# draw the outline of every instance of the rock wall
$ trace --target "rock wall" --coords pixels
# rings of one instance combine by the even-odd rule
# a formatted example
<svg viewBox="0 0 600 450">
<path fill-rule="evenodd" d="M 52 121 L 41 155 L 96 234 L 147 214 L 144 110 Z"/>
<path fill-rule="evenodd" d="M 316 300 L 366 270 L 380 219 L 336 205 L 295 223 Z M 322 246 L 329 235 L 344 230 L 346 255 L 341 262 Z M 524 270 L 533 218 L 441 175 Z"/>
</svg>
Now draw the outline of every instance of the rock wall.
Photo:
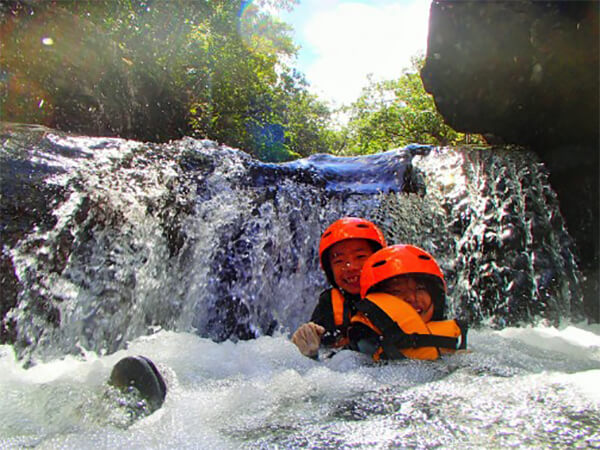
<svg viewBox="0 0 600 450">
<path fill-rule="evenodd" d="M 426 90 L 433 95 L 438 109 L 448 124 L 459 131 L 484 134 L 490 141 L 519 144 L 533 148 L 550 170 L 552 183 L 559 196 L 569 231 L 577 243 L 580 262 L 585 278 L 585 300 L 588 317 L 594 321 L 600 321 L 599 260 L 599 145 L 599 27 L 600 3 L 596 1 L 468 1 L 436 0 L 431 3 L 428 45 L 425 65 L 421 73 Z"/>
<path fill-rule="evenodd" d="M 419 144 L 378 154 L 348 158 L 321 154 L 283 164 L 261 163 L 243 152 L 206 140 L 184 139 L 161 145 L 121 139 L 77 136 L 42 127 L 0 123 L 0 243 L 0 343 L 12 343 L 17 355 L 26 361 L 45 360 L 68 354 L 79 354 L 82 348 L 99 353 L 117 351 L 139 336 L 154 334 L 157 329 L 192 332 L 217 341 L 244 339 L 294 330 L 309 317 L 320 292 L 327 284 L 319 264 L 316 244 L 324 227 L 344 215 L 365 217 L 380 225 L 388 243 L 412 243 L 436 255 L 448 287 L 447 315 L 498 328 L 546 321 L 557 326 L 564 319 L 583 319 L 580 277 L 555 193 L 548 182 L 548 172 L 531 150 L 495 147 L 483 152 L 476 148 L 436 148 Z"/>
<path fill-rule="evenodd" d="M 427 58 L 422 76 L 426 89 L 434 95 L 437 107 L 451 126 L 459 130 L 493 135 L 507 142 L 537 146 L 551 146 L 577 143 L 589 145 L 598 143 L 599 74 L 598 67 L 598 19 L 600 3 L 580 1 L 464 1 L 437 0 L 432 3 Z"/>
</svg>

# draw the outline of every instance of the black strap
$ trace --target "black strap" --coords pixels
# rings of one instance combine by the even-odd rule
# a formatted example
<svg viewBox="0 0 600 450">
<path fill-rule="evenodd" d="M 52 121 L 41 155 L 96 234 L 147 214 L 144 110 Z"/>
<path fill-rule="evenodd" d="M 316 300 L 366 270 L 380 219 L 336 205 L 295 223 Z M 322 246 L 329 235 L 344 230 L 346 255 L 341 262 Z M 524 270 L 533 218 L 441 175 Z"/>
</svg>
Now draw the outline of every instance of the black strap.
<svg viewBox="0 0 600 450">
<path fill-rule="evenodd" d="M 393 337 L 401 335 L 406 335 L 394 321 L 380 308 L 375 304 L 365 299 L 355 303 L 358 310 L 366 315 L 369 320 L 378 328 L 381 330 L 382 334 L 380 337 L 380 344 L 386 357 L 389 359 L 402 359 L 403 357 L 398 347 L 394 346 Z"/>
<path fill-rule="evenodd" d="M 458 349 L 466 349 L 467 347 L 468 322 L 464 320 L 456 319 L 455 320 L 455 321 L 459 327 L 461 332 L 461 340 L 460 345 Z"/>
<path fill-rule="evenodd" d="M 416 334 L 418 333 L 409 334 L 403 333 L 403 336 L 393 337 L 394 343 L 400 348 L 436 347 L 457 350 L 458 338 L 436 335 Z"/>
<path fill-rule="evenodd" d="M 398 349 L 410 348 L 431 347 L 436 347 L 447 348 L 456 350 L 459 340 L 456 338 L 445 336 L 413 333 L 409 335 L 403 331 L 393 319 L 374 303 L 366 299 L 356 302 L 357 309 L 366 315 L 369 320 L 382 331 L 381 341 L 381 345 L 386 357 L 390 359 L 399 359 L 404 357 Z"/>
<path fill-rule="evenodd" d="M 347 330 L 350 324 L 351 314 L 352 305 L 351 304 L 352 301 L 344 296 L 343 309 L 343 316 L 342 329 Z"/>
</svg>

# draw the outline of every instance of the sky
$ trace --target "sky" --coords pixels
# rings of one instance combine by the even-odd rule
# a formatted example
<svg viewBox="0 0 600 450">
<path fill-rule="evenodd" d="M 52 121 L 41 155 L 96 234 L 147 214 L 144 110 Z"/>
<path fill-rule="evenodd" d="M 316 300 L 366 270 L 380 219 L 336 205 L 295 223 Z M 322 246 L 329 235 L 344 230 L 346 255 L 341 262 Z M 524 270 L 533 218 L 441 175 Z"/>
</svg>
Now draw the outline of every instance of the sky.
<svg viewBox="0 0 600 450">
<path fill-rule="evenodd" d="M 306 75 L 313 91 L 323 100 L 330 102 L 334 107 L 352 103 L 360 95 L 362 87 L 367 85 L 367 75 L 371 73 L 376 81 L 399 78 L 405 68 L 410 67 L 410 57 L 426 52 L 430 0 L 301 0 L 291 13 L 280 13 L 280 17 L 294 28 L 294 42 L 301 47 L 295 66 Z"/>
</svg>

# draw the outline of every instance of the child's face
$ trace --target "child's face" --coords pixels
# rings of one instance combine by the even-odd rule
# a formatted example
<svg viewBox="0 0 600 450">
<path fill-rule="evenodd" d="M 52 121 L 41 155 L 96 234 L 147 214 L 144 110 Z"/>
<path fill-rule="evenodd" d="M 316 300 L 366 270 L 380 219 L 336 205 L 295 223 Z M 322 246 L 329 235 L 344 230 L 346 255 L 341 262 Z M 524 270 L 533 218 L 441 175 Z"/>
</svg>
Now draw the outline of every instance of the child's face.
<svg viewBox="0 0 600 450">
<path fill-rule="evenodd" d="M 334 280 L 338 287 L 351 294 L 360 294 L 360 276 L 361 270 L 366 260 L 373 254 L 373 250 L 367 239 L 346 239 L 331 246 L 329 253 L 329 261 L 333 274 Z"/>
<path fill-rule="evenodd" d="M 430 321 L 433 315 L 434 310 L 431 296 L 425 284 L 412 277 L 403 276 L 399 277 L 393 277 L 382 282 L 380 291 L 399 297 L 411 305 L 417 312 L 425 322 Z"/>
</svg>

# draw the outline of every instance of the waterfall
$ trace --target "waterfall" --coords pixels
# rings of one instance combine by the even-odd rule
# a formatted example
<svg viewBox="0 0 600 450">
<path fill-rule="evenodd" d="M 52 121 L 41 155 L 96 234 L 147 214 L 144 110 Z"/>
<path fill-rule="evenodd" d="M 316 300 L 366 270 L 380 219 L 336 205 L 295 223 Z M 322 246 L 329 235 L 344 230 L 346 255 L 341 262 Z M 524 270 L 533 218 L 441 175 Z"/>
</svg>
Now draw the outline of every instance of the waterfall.
<svg viewBox="0 0 600 450">
<path fill-rule="evenodd" d="M 580 276 L 546 170 L 532 154 L 521 149 L 440 148 L 415 145 L 377 155 L 349 158 L 319 155 L 285 164 L 262 164 L 241 151 L 190 138 L 162 145 L 103 138 L 79 137 L 39 127 L 6 124 L 0 128 L 0 240 L 0 307 L 3 316 L 0 351 L 0 447 L 5 448 L 266 448 L 398 448 L 527 447 L 600 447 L 600 328 L 569 322 L 581 316 Z M 437 256 L 449 286 L 448 313 L 470 320 L 469 350 L 432 361 L 406 360 L 374 365 L 366 355 L 346 350 L 320 362 L 301 356 L 288 334 L 309 316 L 326 281 L 318 265 L 317 245 L 323 229 L 342 215 L 364 216 L 380 224 L 390 243 L 406 242 L 419 245 Z M 152 358 L 165 378 L 169 390 L 162 408 L 150 415 L 140 415 L 143 405 L 105 383 L 113 367 L 122 357 L 139 354 Z"/>
<path fill-rule="evenodd" d="M 533 153 L 508 147 L 496 149 L 433 149 L 425 155 L 419 155 L 412 159 L 413 172 L 418 174 L 420 192 L 413 194 L 396 194 L 387 196 L 375 213 L 374 219 L 382 224 L 389 239 L 394 242 L 408 242 L 421 246 L 440 258 L 452 298 L 451 313 L 474 323 L 484 322 L 495 327 L 523 325 L 542 318 L 557 326 L 562 318 L 583 316 L 580 276 L 572 249 L 574 244 L 567 232 L 559 208 L 558 200 L 548 181 L 548 173 Z"/>
<path fill-rule="evenodd" d="M 556 196 L 548 182 L 548 173 L 532 153 L 519 149 L 440 148 L 416 145 L 376 155 L 347 158 L 319 155 L 284 164 L 263 164 L 241 151 L 211 142 L 188 138 L 162 145 L 107 138 L 78 137 L 39 127 L 4 125 L 0 130 L 0 156 L 2 208 L 2 260 L 0 265 L 4 340 L 13 343 L 19 357 L 36 361 L 89 351 L 111 354 L 136 338 L 166 330 L 192 332 L 219 342 L 289 332 L 307 320 L 326 281 L 318 265 L 317 247 L 322 230 L 341 215 L 363 216 L 380 224 L 389 242 L 417 244 L 435 255 L 448 279 L 450 313 L 468 319 L 473 325 L 486 324 L 499 328 L 544 320 L 557 325 L 562 318 L 579 317 L 582 311 L 579 275 Z"/>
</svg>

